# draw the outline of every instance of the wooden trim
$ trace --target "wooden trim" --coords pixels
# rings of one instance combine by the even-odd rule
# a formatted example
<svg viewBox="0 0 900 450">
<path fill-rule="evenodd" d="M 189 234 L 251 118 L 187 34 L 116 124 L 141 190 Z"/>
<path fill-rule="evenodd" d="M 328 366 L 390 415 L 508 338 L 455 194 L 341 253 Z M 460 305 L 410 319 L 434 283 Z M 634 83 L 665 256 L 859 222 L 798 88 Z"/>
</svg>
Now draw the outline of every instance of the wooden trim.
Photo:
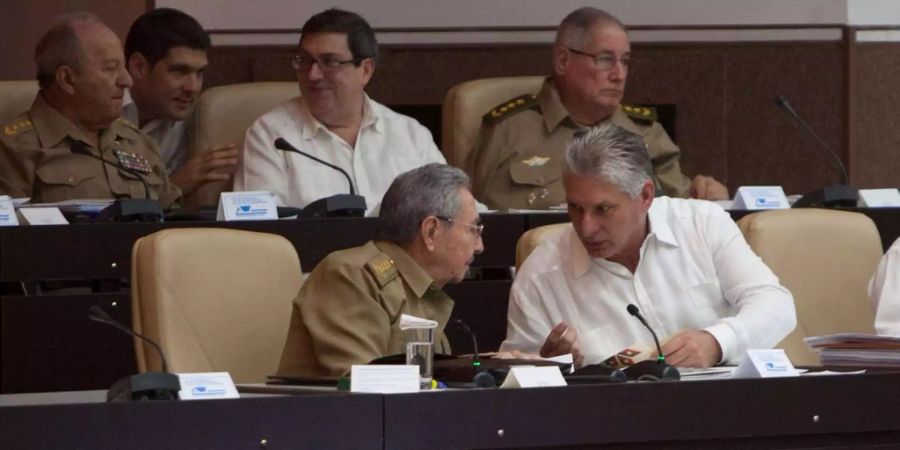
<svg viewBox="0 0 900 450">
<path fill-rule="evenodd" d="M 856 108 L 854 103 L 856 96 L 855 97 L 857 74 L 857 53 L 856 28 L 849 27 L 844 29 L 845 65 L 845 90 L 844 94 L 845 108 L 845 118 L 846 130 L 844 155 L 847 167 L 848 175 L 848 184 L 852 186 L 857 179 L 857 174 L 858 170 L 856 162 L 856 157 L 858 152 L 856 148 Z"/>
</svg>

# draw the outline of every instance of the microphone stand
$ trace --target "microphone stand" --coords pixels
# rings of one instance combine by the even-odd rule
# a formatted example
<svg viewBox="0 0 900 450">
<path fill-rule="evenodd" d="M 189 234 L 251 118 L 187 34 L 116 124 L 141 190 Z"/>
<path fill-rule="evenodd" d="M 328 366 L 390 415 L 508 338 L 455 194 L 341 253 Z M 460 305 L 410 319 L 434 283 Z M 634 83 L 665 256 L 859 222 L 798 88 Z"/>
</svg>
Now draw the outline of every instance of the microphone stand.
<svg viewBox="0 0 900 450">
<path fill-rule="evenodd" d="M 677 368 L 666 363 L 658 338 L 655 332 L 642 315 L 636 305 L 630 304 L 627 307 L 628 313 L 638 319 L 651 334 L 654 340 L 658 353 L 656 361 L 646 360 L 632 365 L 624 370 L 629 379 L 638 380 L 646 376 L 650 376 L 660 380 L 680 380 L 680 373 Z"/>
<path fill-rule="evenodd" d="M 279 137 L 274 142 L 274 147 L 279 150 L 298 154 L 331 168 L 341 173 L 348 181 L 350 193 L 334 195 L 317 200 L 305 206 L 298 217 L 334 217 L 338 216 L 349 217 L 360 217 L 364 216 L 366 208 L 365 198 L 356 194 L 356 190 L 348 173 L 341 168 L 296 148 L 283 138 Z"/>
</svg>

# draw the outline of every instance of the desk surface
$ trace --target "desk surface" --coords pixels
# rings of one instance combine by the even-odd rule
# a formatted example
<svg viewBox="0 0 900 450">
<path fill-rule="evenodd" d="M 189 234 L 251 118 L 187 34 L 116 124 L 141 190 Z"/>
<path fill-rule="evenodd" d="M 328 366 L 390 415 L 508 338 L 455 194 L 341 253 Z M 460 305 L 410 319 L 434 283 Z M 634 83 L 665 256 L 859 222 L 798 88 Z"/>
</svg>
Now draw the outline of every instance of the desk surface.
<svg viewBox="0 0 900 450">
<path fill-rule="evenodd" d="M 487 389 L 387 395 L 323 394 L 204 401 L 131 404 L 86 403 L 3 407 L 5 396 L 0 396 L 0 431 L 5 449 L 38 448 L 261 448 L 260 439 L 267 439 L 271 448 L 485 449 L 490 448 L 620 448 L 628 442 L 628 448 L 830 448 L 848 446 L 887 448 L 900 442 L 900 374 L 868 374 L 864 375 L 753 380 L 718 380 L 660 383 L 630 383 L 626 385 L 593 385 L 517 390 Z"/>
</svg>

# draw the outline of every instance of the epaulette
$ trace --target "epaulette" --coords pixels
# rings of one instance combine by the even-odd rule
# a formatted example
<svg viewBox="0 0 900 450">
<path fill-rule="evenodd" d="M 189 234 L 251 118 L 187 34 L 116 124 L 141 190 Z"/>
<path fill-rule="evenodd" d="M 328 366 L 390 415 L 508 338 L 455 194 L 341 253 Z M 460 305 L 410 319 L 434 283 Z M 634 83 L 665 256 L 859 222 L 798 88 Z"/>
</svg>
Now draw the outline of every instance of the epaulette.
<svg viewBox="0 0 900 450">
<path fill-rule="evenodd" d="M 28 119 L 22 119 L 17 121 L 11 122 L 4 126 L 4 134 L 7 136 L 12 136 L 31 129 L 33 128 L 32 122 Z"/>
<path fill-rule="evenodd" d="M 398 271 L 392 259 L 387 255 L 381 252 L 380 254 L 368 262 L 365 266 L 368 271 L 374 276 L 380 288 L 397 278 Z"/>
<path fill-rule="evenodd" d="M 483 116 L 483 121 L 487 123 L 496 123 L 515 113 L 539 106 L 537 96 L 533 94 L 525 94 L 499 104 Z"/>
<path fill-rule="evenodd" d="M 123 117 L 120 117 L 116 120 L 120 123 L 124 125 L 137 131 L 141 130 L 134 124 L 128 120 Z"/>
<path fill-rule="evenodd" d="M 657 120 L 657 112 L 655 108 L 646 106 L 628 105 L 622 105 L 622 108 L 626 115 L 633 120 L 647 123 L 651 123 Z"/>
</svg>

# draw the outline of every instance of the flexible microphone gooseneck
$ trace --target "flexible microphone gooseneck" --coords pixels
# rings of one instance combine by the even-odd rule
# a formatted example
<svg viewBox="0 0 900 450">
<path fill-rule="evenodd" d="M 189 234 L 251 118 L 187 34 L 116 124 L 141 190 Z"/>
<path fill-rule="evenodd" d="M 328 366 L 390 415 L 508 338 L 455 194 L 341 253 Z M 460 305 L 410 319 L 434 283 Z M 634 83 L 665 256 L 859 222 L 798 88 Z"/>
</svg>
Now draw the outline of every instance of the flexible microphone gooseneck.
<svg viewBox="0 0 900 450">
<path fill-rule="evenodd" d="M 109 325 L 129 335 L 140 339 L 149 344 L 158 351 L 162 364 L 162 372 L 168 373 L 168 364 L 161 348 L 158 344 L 146 337 L 135 332 L 114 319 L 99 305 L 94 305 L 89 308 L 89 318 L 94 321 Z"/>
<path fill-rule="evenodd" d="M 283 138 L 279 137 L 274 142 L 275 148 L 287 152 L 297 153 L 331 168 L 339 172 L 344 175 L 348 182 L 351 195 L 356 195 L 356 191 L 349 175 L 345 170 L 338 166 L 311 155 L 296 148 Z"/>
<path fill-rule="evenodd" d="M 650 376 L 657 379 L 672 380 L 680 380 L 680 372 L 674 367 L 666 363 L 658 338 L 655 332 L 642 315 L 637 306 L 633 304 L 628 304 L 627 309 L 628 313 L 637 318 L 652 335 L 658 352 L 657 361 L 646 360 L 630 366 L 624 370 L 627 376 L 631 379 L 640 379 L 645 376 Z"/>
<path fill-rule="evenodd" d="M 114 402 L 160 400 L 178 400 L 181 387 L 179 377 L 168 372 L 168 365 L 162 350 L 159 345 L 148 338 L 137 333 L 111 317 L 98 305 L 94 305 L 89 308 L 88 316 L 91 320 L 109 325 L 131 336 L 138 338 L 151 345 L 159 354 L 162 364 L 162 372 L 147 372 L 125 377 L 115 382 L 107 391 L 107 401 Z"/>
<path fill-rule="evenodd" d="M 143 185 L 146 199 L 151 199 L 149 186 L 146 180 L 142 174 L 134 170 L 124 167 L 117 163 L 108 160 L 100 156 L 95 155 L 88 150 L 87 146 L 82 142 L 71 138 L 70 143 L 70 148 L 73 153 L 93 158 L 115 168 L 135 176 Z"/>
<path fill-rule="evenodd" d="M 473 380 L 476 387 L 492 387 L 496 386 L 496 380 L 492 374 L 491 374 L 482 367 L 479 355 L 476 335 L 466 323 L 461 319 L 457 318 L 453 322 L 454 325 L 465 331 L 472 341 L 473 351 L 473 360 L 471 364 L 474 371 Z"/>
<path fill-rule="evenodd" d="M 849 179 L 846 167 L 843 162 L 834 150 L 807 124 L 798 114 L 793 108 L 786 96 L 778 96 L 775 100 L 775 105 L 786 111 L 813 137 L 821 147 L 825 149 L 834 159 L 837 163 L 841 171 L 843 185 L 849 185 Z"/>
</svg>

